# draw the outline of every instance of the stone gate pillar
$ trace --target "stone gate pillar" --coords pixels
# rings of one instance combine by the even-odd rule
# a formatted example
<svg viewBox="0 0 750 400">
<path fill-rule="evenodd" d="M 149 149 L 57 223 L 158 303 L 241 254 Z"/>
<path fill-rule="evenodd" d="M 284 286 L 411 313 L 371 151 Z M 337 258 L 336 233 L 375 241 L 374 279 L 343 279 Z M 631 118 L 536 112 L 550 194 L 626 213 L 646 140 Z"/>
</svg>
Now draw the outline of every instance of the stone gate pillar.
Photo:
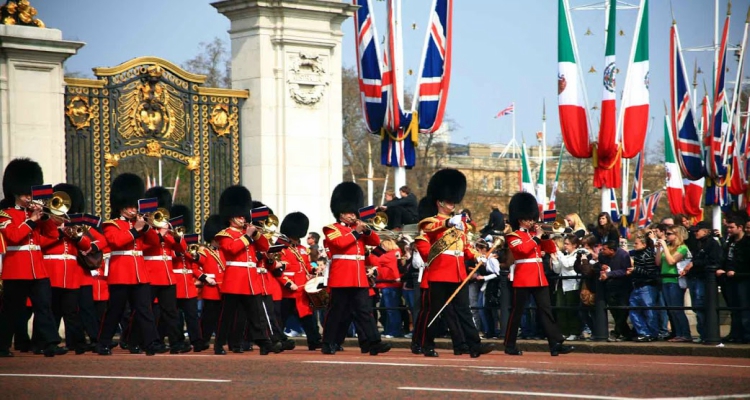
<svg viewBox="0 0 750 400">
<path fill-rule="evenodd" d="M 331 191 L 342 179 L 342 152 L 341 23 L 353 14 L 356 7 L 337 0 L 226 0 L 213 3 L 214 8 L 231 20 L 232 84 L 233 89 L 248 89 L 250 94 L 241 111 L 241 163 L 242 181 L 251 191 L 253 198 L 265 202 L 281 218 L 291 211 L 303 211 L 310 219 L 310 231 L 319 231 L 326 224 L 333 222 L 329 206 Z"/>
<path fill-rule="evenodd" d="M 66 181 L 65 166 L 64 91 L 65 87 L 63 61 L 77 52 L 85 43 L 62 40 L 62 34 L 60 30 L 34 26 L 0 25 L 0 163 L 3 169 L 11 159 L 19 157 L 29 157 L 40 164 L 44 172 L 45 183 L 55 184 Z"/>
</svg>

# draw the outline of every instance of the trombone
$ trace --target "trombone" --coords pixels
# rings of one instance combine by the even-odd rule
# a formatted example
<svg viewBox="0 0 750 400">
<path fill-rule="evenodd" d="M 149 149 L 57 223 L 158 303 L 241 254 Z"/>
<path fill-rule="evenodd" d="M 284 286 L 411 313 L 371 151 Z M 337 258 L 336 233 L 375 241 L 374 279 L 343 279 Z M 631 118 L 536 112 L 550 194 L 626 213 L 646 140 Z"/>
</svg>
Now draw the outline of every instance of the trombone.
<svg viewBox="0 0 750 400">
<path fill-rule="evenodd" d="M 559 217 L 551 224 L 539 224 L 539 225 L 545 233 L 552 235 L 562 235 L 566 226 L 566 222 L 563 218 Z"/>
<path fill-rule="evenodd" d="M 261 221 L 259 225 L 251 223 L 246 223 L 246 225 L 252 225 L 258 229 L 267 239 L 278 238 L 288 241 L 291 241 L 287 236 L 279 232 L 278 233 L 279 221 L 278 217 L 274 214 L 270 214 L 265 220 Z"/>
<path fill-rule="evenodd" d="M 70 210 L 72 202 L 70 197 L 66 192 L 60 191 L 56 191 L 50 198 L 41 200 L 31 200 L 28 204 L 28 206 L 34 205 L 42 207 L 42 213 L 51 217 L 61 218 L 64 221 L 70 221 L 67 212 Z"/>
<path fill-rule="evenodd" d="M 142 214 L 146 223 L 157 229 L 168 228 L 170 215 L 168 210 L 160 207 L 156 211 L 148 213 Z"/>
</svg>

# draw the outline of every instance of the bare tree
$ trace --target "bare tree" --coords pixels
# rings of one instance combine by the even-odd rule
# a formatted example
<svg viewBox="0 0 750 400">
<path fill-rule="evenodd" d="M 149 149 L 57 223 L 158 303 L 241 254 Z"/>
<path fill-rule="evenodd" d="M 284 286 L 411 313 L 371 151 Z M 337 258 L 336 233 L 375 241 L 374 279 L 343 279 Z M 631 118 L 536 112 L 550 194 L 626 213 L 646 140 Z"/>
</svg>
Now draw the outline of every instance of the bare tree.
<svg viewBox="0 0 750 400">
<path fill-rule="evenodd" d="M 231 87 L 231 61 L 226 43 L 221 39 L 216 37 L 210 42 L 201 42 L 199 45 L 199 51 L 196 56 L 182 64 L 183 68 L 193 73 L 205 75 L 206 79 L 205 86 L 210 87 L 214 87 L 227 88 Z"/>
</svg>

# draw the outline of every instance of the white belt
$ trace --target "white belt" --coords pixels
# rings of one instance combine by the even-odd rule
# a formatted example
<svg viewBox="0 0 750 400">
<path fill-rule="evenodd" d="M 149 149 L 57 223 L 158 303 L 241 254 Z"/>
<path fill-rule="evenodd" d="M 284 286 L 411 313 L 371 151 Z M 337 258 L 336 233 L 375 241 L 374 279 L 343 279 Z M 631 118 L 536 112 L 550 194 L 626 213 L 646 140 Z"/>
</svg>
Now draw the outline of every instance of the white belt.
<svg viewBox="0 0 750 400">
<path fill-rule="evenodd" d="M 463 251 L 457 250 L 445 250 L 447 251 L 443 251 L 441 254 L 453 256 L 458 257 L 462 255 L 463 255 Z"/>
<path fill-rule="evenodd" d="M 191 274 L 194 272 L 190 269 L 175 269 L 174 268 L 173 273 L 178 274 Z"/>
<path fill-rule="evenodd" d="M 144 256 L 144 260 L 147 261 L 171 261 L 173 257 L 169 256 Z"/>
<path fill-rule="evenodd" d="M 257 266 L 255 262 L 245 262 L 231 261 L 227 261 L 225 266 L 230 266 L 248 268 L 256 268 Z"/>
<path fill-rule="evenodd" d="M 524 263 L 535 263 L 542 262 L 542 259 L 540 258 L 530 258 L 526 259 L 521 259 L 513 261 L 517 264 Z"/>
<path fill-rule="evenodd" d="M 6 250 L 9 251 L 26 251 L 37 250 L 41 250 L 41 246 L 33 244 L 28 244 L 30 245 L 14 246 L 8 246 Z"/>
<path fill-rule="evenodd" d="M 293 272 L 284 272 L 283 275 L 288 276 L 293 276 L 296 274 Z"/>
<path fill-rule="evenodd" d="M 208 278 L 214 278 L 217 276 L 214 274 L 206 274 L 204 275 Z"/>
<path fill-rule="evenodd" d="M 362 255 L 338 255 L 332 255 L 332 259 L 355 260 L 358 261 L 364 261 L 365 259 L 366 258 Z"/>
<path fill-rule="evenodd" d="M 76 257 L 70 254 L 60 254 L 58 255 L 45 255 L 44 254 L 43 259 L 47 260 L 76 260 Z"/>
<path fill-rule="evenodd" d="M 142 256 L 143 252 L 141 251 L 133 250 L 130 250 L 126 251 L 114 251 L 110 252 L 111 256 Z"/>
</svg>

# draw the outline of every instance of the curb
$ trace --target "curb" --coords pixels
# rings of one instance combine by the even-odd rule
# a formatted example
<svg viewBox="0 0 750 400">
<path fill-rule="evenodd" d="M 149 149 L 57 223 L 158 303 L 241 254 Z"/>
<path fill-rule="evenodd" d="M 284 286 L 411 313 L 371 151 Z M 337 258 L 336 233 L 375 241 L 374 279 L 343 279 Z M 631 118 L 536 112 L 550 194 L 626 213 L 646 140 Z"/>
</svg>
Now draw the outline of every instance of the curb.
<svg viewBox="0 0 750 400">
<path fill-rule="evenodd" d="M 637 343 L 619 342 L 615 343 L 605 342 L 576 341 L 565 343 L 574 346 L 577 353 L 598 354 L 620 354 L 643 355 L 676 356 L 692 356 L 730 358 L 750 358 L 750 345 L 724 344 L 722 348 L 714 344 L 710 345 L 681 343 Z M 547 341 L 531 340 L 518 340 L 518 347 L 525 352 L 549 352 Z M 402 338 L 384 339 L 384 341 L 391 344 L 393 348 L 410 348 L 411 340 Z M 452 349 L 452 342 L 448 339 L 436 339 L 436 349 Z M 344 348 L 355 348 L 359 346 L 356 338 L 346 338 Z M 483 342 L 495 344 L 496 350 L 503 350 L 502 340 L 486 340 Z M 295 340 L 298 346 L 307 346 L 306 338 L 302 337 L 290 338 Z"/>
</svg>

